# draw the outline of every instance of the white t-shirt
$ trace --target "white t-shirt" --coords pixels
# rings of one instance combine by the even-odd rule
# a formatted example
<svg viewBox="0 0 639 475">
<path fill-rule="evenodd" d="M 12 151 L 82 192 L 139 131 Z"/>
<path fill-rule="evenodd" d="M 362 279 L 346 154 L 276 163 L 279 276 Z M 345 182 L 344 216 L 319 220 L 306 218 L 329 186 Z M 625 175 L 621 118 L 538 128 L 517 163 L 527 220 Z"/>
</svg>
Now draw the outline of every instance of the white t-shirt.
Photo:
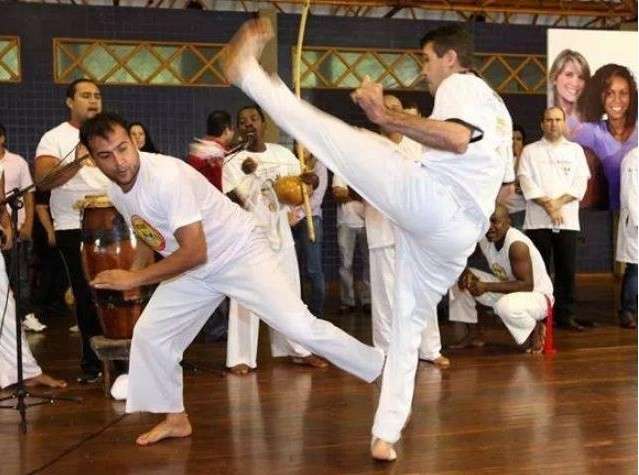
<svg viewBox="0 0 639 475">
<path fill-rule="evenodd" d="M 438 88 L 435 96 L 433 112 L 429 118 L 437 120 L 459 119 L 482 130 L 483 138 L 468 145 L 467 151 L 461 155 L 424 146 L 421 163 L 423 167 L 431 171 L 441 179 L 441 183 L 449 183 L 456 196 L 462 204 L 476 209 L 484 219 L 484 225 L 487 230 L 489 217 L 494 210 L 496 197 L 505 175 L 505 171 L 512 159 L 512 120 L 500 96 L 495 92 L 481 79 L 472 74 L 462 74 L 456 73 L 445 79 Z M 478 132 L 473 132 L 472 137 L 478 136 Z"/>
<path fill-rule="evenodd" d="M 506 205 L 510 214 L 520 212 L 525 210 L 526 206 L 526 201 L 522 193 L 515 193 L 517 192 L 511 194 Z M 517 158 L 513 153 L 512 161 L 509 167 L 509 172 L 513 178 L 510 180 L 504 179 L 504 183 L 508 183 L 516 180 Z"/>
<path fill-rule="evenodd" d="M 523 193 L 526 200 L 526 212 L 524 224 L 524 229 L 547 229 L 580 230 L 579 215 L 579 202 L 584 196 L 590 173 L 582 146 L 563 138 L 554 144 L 543 138 L 524 147 L 519 165 L 518 176 Z M 554 225 L 544 208 L 532 200 L 545 196 L 552 199 L 560 197 L 566 193 L 577 198 L 561 208 L 564 224 L 558 226 Z"/>
<path fill-rule="evenodd" d="M 3 166 L 4 172 L 5 190 L 5 197 L 8 192 L 17 188 L 21 190 L 33 184 L 31 175 L 28 164 L 24 158 L 5 149 L 4 157 L 0 161 Z M 25 208 L 23 207 L 18 210 L 18 227 L 21 227 L 25 219 Z M 7 210 L 10 214 L 11 210 L 7 204 Z M 34 189 L 30 191 L 34 193 Z"/>
<path fill-rule="evenodd" d="M 296 156 L 288 149 L 280 145 L 267 143 L 265 152 L 258 153 L 247 151 L 242 151 L 224 164 L 222 182 L 224 193 L 235 191 L 245 203 L 245 208 L 252 212 L 258 225 L 265 228 L 272 249 L 276 251 L 294 246 L 294 242 L 288 219 L 289 206 L 280 203 L 273 188 L 273 183 L 280 177 L 292 175 L 299 175 L 301 171 L 300 163 Z M 244 160 L 250 157 L 258 163 L 256 171 L 248 176 L 241 169 Z"/>
<path fill-rule="evenodd" d="M 64 184 L 51 190 L 50 203 L 50 209 L 55 230 L 64 230 L 79 229 L 81 225 L 80 210 L 74 208 L 75 203 L 88 195 L 104 195 L 109 184 L 108 178 L 95 166 L 82 166 L 78 172 L 68 181 Z M 36 151 L 36 157 L 44 155 L 53 156 L 61 160 L 61 164 L 67 164 L 75 160 L 75 150 L 79 143 L 79 130 L 67 122 L 65 122 L 48 131 L 42 136 Z"/>
<path fill-rule="evenodd" d="M 358 200 L 352 200 L 337 206 L 337 226 L 345 226 L 358 229 L 363 228 L 365 224 L 364 217 L 364 204 Z M 332 188 L 348 188 L 346 181 L 338 175 L 334 174 L 332 182 Z"/>
<path fill-rule="evenodd" d="M 492 274 L 502 282 L 515 280 L 510 261 L 509 252 L 510 246 L 517 241 L 522 242 L 528 246 L 533 272 L 533 291 L 541 293 L 553 299 L 553 287 L 552 282 L 547 272 L 542 256 L 528 237 L 520 231 L 512 227 L 507 232 L 501 249 L 497 250 L 494 243 L 489 241 L 484 237 L 479 244 L 482 251 L 489 265 Z"/>
<path fill-rule="evenodd" d="M 180 247 L 174 235 L 178 228 L 201 221 L 206 239 L 208 259 L 206 263 L 186 273 L 202 277 L 218 271 L 243 252 L 255 223 L 251 215 L 232 202 L 211 184 L 196 170 L 181 160 L 169 156 L 140 152 L 140 166 L 136 181 L 131 190 L 125 193 L 114 183 L 109 183 L 108 196 L 138 237 L 148 244 L 151 248 L 167 257 Z"/>
<path fill-rule="evenodd" d="M 637 264 L 638 260 L 638 232 L 639 218 L 638 214 L 639 196 L 639 171 L 638 164 L 639 152 L 637 148 L 634 148 L 624 157 L 621 164 L 620 209 L 616 254 L 616 260 L 620 262 L 632 263 Z"/>
<path fill-rule="evenodd" d="M 375 249 L 394 245 L 394 226 L 391 221 L 387 218 L 378 210 L 367 201 L 365 204 L 365 220 L 367 237 L 367 241 L 369 249 Z M 407 137 L 403 137 L 399 144 L 395 144 L 402 152 L 401 156 L 406 158 L 417 159 L 421 156 L 422 145 L 414 141 Z"/>
</svg>

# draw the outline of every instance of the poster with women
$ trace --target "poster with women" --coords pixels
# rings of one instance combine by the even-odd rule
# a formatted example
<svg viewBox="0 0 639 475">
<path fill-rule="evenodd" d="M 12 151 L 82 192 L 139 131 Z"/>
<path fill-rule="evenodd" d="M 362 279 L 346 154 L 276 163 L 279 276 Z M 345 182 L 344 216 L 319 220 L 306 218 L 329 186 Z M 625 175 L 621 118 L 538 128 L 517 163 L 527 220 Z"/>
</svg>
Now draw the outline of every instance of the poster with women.
<svg viewBox="0 0 639 475">
<path fill-rule="evenodd" d="M 566 115 L 566 137 L 584 146 L 592 176 L 582 206 L 615 210 L 619 207 L 620 165 L 625 155 L 637 145 L 637 74 L 639 70 L 637 32 L 553 29 L 549 29 L 547 39 L 548 105 L 561 107 Z"/>
</svg>

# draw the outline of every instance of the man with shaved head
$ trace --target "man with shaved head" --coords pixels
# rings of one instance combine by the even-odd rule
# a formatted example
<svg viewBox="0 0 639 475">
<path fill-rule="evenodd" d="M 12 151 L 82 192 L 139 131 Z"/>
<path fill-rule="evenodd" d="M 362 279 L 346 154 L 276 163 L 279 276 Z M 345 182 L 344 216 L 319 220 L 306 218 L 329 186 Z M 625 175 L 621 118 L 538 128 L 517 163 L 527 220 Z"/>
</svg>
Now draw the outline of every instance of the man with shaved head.
<svg viewBox="0 0 639 475">
<path fill-rule="evenodd" d="M 491 273 L 484 272 L 468 267 L 462 274 L 457 285 L 452 287 L 450 293 L 450 320 L 472 324 L 477 324 L 476 302 L 493 308 L 494 312 L 501 318 L 515 340 L 520 345 L 528 341 L 528 351 L 532 353 L 542 352 L 545 335 L 545 326 L 543 322 L 553 302 L 553 287 L 541 255 L 529 238 L 511 225 L 507 207 L 498 204 L 490 219 L 490 226 L 486 235 L 479 243 L 480 249 L 488 262 Z"/>
<path fill-rule="evenodd" d="M 517 174 L 526 203 L 524 230 L 540 252 L 548 269 L 552 258 L 554 266 L 555 317 L 558 326 L 567 329 L 582 331 L 583 327 L 576 321 L 575 288 L 576 253 L 577 235 L 580 229 L 579 216 L 579 202 L 584 196 L 590 174 L 584 152 L 580 145 L 569 141 L 564 137 L 565 125 L 565 115 L 562 109 L 554 106 L 545 110 L 541 121 L 542 139 L 524 147 L 519 163 Z"/>
</svg>

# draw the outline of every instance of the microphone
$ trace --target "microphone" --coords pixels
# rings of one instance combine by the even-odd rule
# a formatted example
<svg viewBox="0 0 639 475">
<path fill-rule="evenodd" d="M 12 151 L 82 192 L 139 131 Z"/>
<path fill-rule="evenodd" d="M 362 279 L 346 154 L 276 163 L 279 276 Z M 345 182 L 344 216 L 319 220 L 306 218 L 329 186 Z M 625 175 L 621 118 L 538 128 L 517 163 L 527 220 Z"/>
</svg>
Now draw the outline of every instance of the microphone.
<svg viewBox="0 0 639 475">
<path fill-rule="evenodd" d="M 225 156 L 229 157 L 228 156 L 239 152 L 248 149 L 251 145 L 255 144 L 257 137 L 255 132 L 251 131 L 244 135 L 240 135 L 238 138 L 237 144 L 233 147 L 227 151 L 226 150 Z"/>
</svg>

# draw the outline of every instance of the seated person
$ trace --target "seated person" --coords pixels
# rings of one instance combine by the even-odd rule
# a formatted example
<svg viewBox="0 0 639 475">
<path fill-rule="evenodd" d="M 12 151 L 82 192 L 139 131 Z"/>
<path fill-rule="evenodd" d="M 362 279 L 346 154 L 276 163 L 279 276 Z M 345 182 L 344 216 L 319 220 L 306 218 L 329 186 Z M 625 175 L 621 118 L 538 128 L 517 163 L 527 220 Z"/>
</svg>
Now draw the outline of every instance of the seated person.
<svg viewBox="0 0 639 475">
<path fill-rule="evenodd" d="M 485 238 L 480 241 L 479 246 L 489 265 L 492 274 L 467 267 L 459 278 L 458 285 L 450 289 L 450 320 L 472 324 L 477 324 L 476 302 L 493 308 L 495 314 L 500 317 L 518 344 L 521 345 L 528 341 L 527 351 L 531 353 L 540 353 L 543 349 L 546 330 L 544 320 L 548 312 L 548 307 L 553 304 L 553 286 L 540 254 L 529 238 L 511 225 L 507 207 L 498 204 L 490 219 L 490 226 Z M 466 341 L 477 346 L 478 340 L 476 327 L 472 327 L 466 337 Z"/>
</svg>

